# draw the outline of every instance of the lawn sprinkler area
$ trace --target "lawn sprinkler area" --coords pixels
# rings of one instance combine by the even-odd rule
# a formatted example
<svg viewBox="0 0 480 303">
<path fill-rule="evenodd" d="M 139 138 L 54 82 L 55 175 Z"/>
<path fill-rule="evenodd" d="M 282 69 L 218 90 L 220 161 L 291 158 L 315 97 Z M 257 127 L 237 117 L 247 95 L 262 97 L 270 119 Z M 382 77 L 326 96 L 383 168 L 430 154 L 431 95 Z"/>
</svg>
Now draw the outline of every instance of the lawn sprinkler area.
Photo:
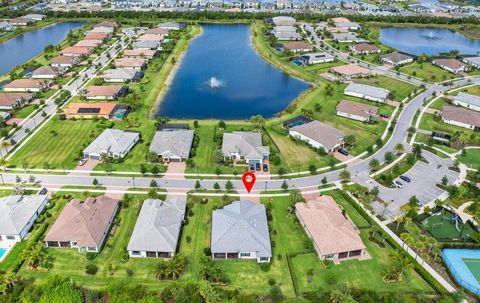
<svg viewBox="0 0 480 303">
<path fill-rule="evenodd" d="M 459 285 L 460 285 L 476 295 L 480 295 L 480 250 L 470 249 L 444 249 L 442 252 L 442 257 L 448 269 Z"/>
<path fill-rule="evenodd" d="M 434 212 L 424 219 L 420 221 L 422 227 L 436 239 L 440 241 L 470 241 L 473 234 L 477 232 L 473 226 L 468 221 L 465 225 L 458 216 L 459 215 L 453 213 L 446 209 L 441 209 Z"/>
</svg>

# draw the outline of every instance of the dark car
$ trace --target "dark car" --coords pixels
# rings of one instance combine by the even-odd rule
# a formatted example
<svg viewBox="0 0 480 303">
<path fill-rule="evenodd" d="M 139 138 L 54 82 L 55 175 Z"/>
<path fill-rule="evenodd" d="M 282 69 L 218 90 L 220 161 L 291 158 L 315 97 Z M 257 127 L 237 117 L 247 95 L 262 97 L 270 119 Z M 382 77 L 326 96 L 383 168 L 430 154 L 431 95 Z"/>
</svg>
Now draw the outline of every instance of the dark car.
<svg viewBox="0 0 480 303">
<path fill-rule="evenodd" d="M 255 167 L 253 164 L 249 166 L 249 168 L 250 172 L 254 172 L 255 171 Z"/>
<path fill-rule="evenodd" d="M 42 187 L 38 194 L 40 195 L 44 195 L 48 192 L 47 188 L 43 187 L 43 189 Z"/>
<path fill-rule="evenodd" d="M 408 183 L 412 182 L 410 181 L 412 180 L 408 177 L 403 175 L 402 174 L 399 178 L 404 181 Z"/>
<path fill-rule="evenodd" d="M 268 165 L 267 164 L 263 164 L 263 170 L 264 172 L 268 172 Z"/>
<path fill-rule="evenodd" d="M 261 169 L 261 167 L 260 163 L 255 163 L 255 167 L 257 171 L 260 171 Z"/>
<path fill-rule="evenodd" d="M 348 150 L 347 150 L 344 148 L 340 148 L 339 147 L 338 152 L 343 155 L 348 156 L 349 154 Z"/>
</svg>

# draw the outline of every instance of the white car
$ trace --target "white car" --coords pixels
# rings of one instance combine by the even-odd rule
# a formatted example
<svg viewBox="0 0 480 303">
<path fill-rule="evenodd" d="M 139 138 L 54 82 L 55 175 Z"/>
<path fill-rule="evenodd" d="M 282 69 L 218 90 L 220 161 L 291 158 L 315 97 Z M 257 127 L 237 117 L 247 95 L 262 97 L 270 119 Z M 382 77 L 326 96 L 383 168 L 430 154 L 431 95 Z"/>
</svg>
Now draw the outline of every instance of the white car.
<svg viewBox="0 0 480 303">
<path fill-rule="evenodd" d="M 392 185 L 395 186 L 395 187 L 401 189 L 399 188 L 403 188 L 403 185 L 400 181 L 396 180 L 394 181 L 393 181 Z"/>
<path fill-rule="evenodd" d="M 84 158 L 78 161 L 78 166 L 83 166 L 87 161 L 88 160 Z"/>
</svg>

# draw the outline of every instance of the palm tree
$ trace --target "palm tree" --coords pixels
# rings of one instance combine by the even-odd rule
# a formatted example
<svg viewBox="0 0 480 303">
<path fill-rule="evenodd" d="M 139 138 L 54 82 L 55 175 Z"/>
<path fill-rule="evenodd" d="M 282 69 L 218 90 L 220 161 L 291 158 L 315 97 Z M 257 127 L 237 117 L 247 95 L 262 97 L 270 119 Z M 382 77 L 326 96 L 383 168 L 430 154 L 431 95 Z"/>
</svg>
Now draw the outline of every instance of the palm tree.
<svg viewBox="0 0 480 303">
<path fill-rule="evenodd" d="M 402 143 L 398 143 L 398 145 L 397 143 L 394 149 L 397 154 L 403 153 L 404 149 L 404 147 Z"/>
<path fill-rule="evenodd" d="M 8 163 L 8 162 L 5 158 L 1 158 L 0 160 L 0 164 L 3 168 L 4 171 L 6 171 Z"/>
<path fill-rule="evenodd" d="M 405 254 L 398 251 L 394 251 L 391 255 L 394 265 L 397 269 L 399 273 L 399 277 L 402 277 L 406 270 L 407 270 L 413 267 L 413 265 L 411 261 Z"/>
<path fill-rule="evenodd" d="M 1 141 L 0 142 L 0 157 L 3 157 L 2 150 L 4 150 L 6 154 L 8 148 L 12 145 L 11 144 L 8 140 L 3 140 Z"/>
</svg>

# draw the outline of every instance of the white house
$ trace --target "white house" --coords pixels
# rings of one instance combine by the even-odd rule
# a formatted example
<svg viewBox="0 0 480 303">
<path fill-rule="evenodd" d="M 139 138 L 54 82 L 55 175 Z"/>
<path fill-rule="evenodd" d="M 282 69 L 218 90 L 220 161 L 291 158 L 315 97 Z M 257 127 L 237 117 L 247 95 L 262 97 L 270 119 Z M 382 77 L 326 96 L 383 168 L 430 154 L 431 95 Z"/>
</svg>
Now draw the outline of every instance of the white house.
<svg viewBox="0 0 480 303">
<path fill-rule="evenodd" d="M 347 95 L 364 99 L 379 102 L 384 103 L 390 94 L 390 91 L 386 89 L 376 87 L 363 84 L 355 83 L 351 83 L 344 89 L 344 94 Z"/>
<path fill-rule="evenodd" d="M 311 65 L 316 64 L 329 62 L 333 62 L 336 58 L 334 56 L 330 54 L 325 52 L 320 52 L 322 53 L 315 53 L 305 54 L 301 56 L 302 59 L 306 64 Z"/>
<path fill-rule="evenodd" d="M 83 153 L 85 158 L 100 160 L 102 154 L 106 154 L 110 157 L 115 158 L 124 158 L 140 139 L 140 134 L 135 132 L 129 132 L 117 129 L 112 129 L 110 128 L 105 130 L 89 145 L 84 149 Z"/>
<path fill-rule="evenodd" d="M 262 141 L 261 134 L 252 132 L 234 132 L 232 133 L 224 133 L 222 144 L 222 153 L 225 159 L 234 160 L 244 160 L 250 164 L 261 163 L 265 160 L 269 160 L 270 151 L 268 146 L 263 146 Z"/>
<path fill-rule="evenodd" d="M 443 122 L 449 124 L 473 130 L 480 130 L 480 113 L 466 109 L 458 107 L 450 106 L 444 106 L 441 113 L 441 117 Z"/>
<path fill-rule="evenodd" d="M 343 117 L 363 122 L 367 122 L 374 118 L 377 113 L 378 109 L 377 107 L 357 102 L 347 101 L 349 100 L 343 100 L 337 105 L 336 110 L 337 115 Z"/>
<path fill-rule="evenodd" d="M 480 97 L 478 96 L 462 92 L 461 91 L 458 95 L 453 98 L 453 104 L 467 108 L 476 111 L 480 111 Z"/>
<path fill-rule="evenodd" d="M 305 142 L 313 147 L 317 149 L 323 148 L 327 152 L 332 152 L 339 148 L 343 143 L 344 133 L 337 129 L 329 126 L 320 122 L 320 121 L 315 120 L 308 123 L 290 128 L 289 131 L 289 135 L 294 138 L 299 139 Z"/>
</svg>

